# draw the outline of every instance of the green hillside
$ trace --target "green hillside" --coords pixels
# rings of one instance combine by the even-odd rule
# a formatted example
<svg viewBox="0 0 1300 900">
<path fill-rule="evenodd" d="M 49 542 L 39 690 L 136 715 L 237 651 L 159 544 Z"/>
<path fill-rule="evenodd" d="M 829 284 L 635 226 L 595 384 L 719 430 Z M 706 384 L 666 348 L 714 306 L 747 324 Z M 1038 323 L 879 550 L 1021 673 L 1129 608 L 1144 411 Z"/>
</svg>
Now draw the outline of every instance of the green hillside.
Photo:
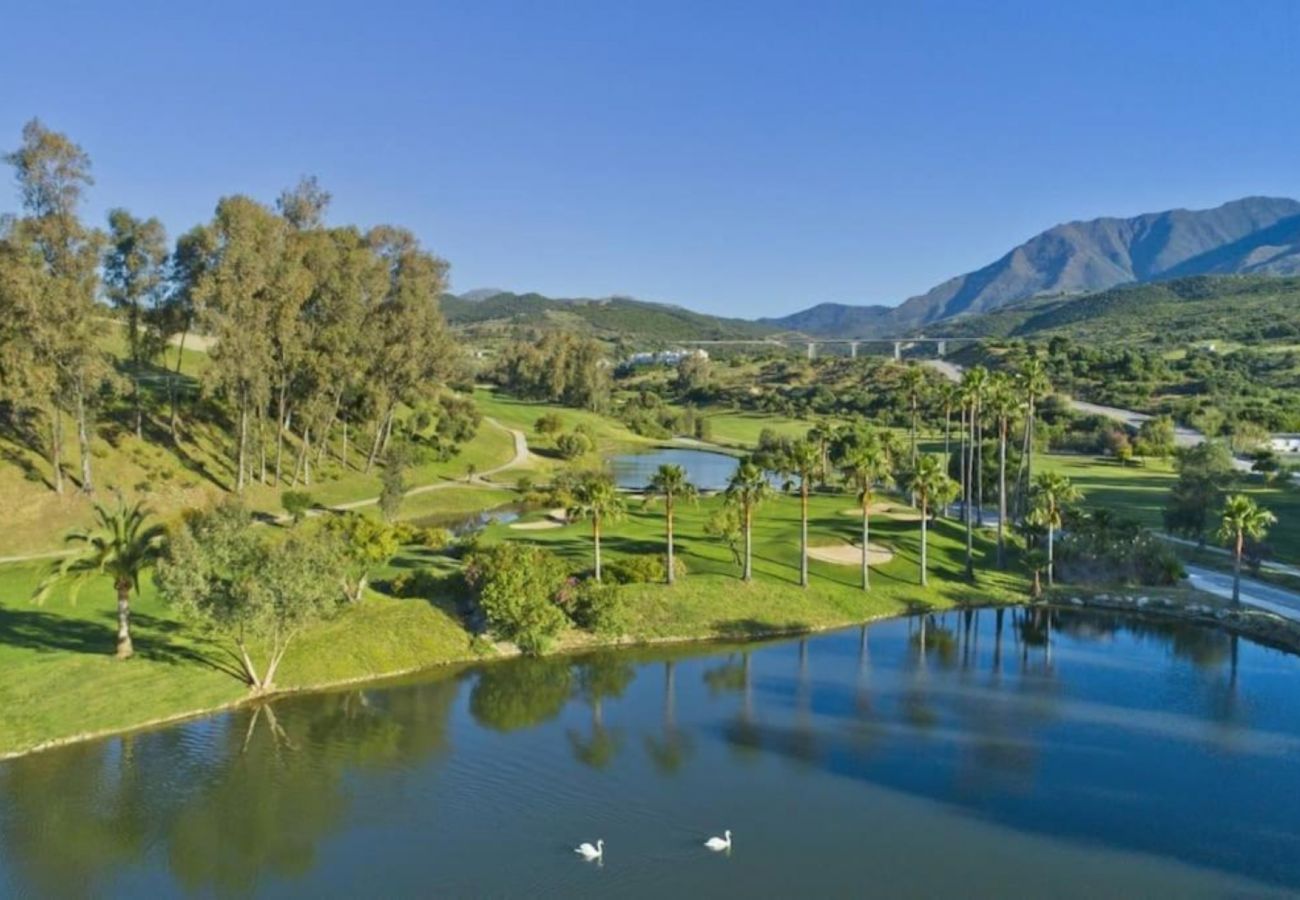
<svg viewBox="0 0 1300 900">
<path fill-rule="evenodd" d="M 773 326 L 744 320 L 715 317 L 674 306 L 620 297 L 601 299 L 550 298 L 536 293 L 518 294 L 504 292 L 480 299 L 467 299 L 450 295 L 442 297 L 442 312 L 453 327 L 479 334 L 513 331 L 520 328 L 572 330 L 607 339 L 623 338 L 656 341 L 758 338 L 778 332 Z"/>
</svg>

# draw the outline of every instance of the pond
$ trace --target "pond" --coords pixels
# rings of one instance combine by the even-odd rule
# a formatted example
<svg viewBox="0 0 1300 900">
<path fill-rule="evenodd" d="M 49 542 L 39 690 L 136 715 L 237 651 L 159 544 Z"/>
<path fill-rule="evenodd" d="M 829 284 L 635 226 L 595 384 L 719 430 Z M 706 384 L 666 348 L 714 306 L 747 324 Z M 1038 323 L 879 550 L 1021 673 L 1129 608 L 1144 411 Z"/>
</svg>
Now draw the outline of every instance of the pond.
<svg viewBox="0 0 1300 900">
<path fill-rule="evenodd" d="M 615 456 L 611 460 L 611 466 L 616 484 L 621 488 L 632 490 L 641 490 L 645 488 L 659 467 L 666 464 L 680 465 L 686 472 L 688 480 L 701 490 L 721 490 L 726 488 L 739 463 L 739 458 L 718 452 L 687 448 L 660 448 L 649 452 Z"/>
<path fill-rule="evenodd" d="M 1074 611 L 981 610 L 900 620 L 799 640 L 731 646 L 707 645 L 495 663 L 352 691 L 299 697 L 145 733 L 72 746 L 0 764 L 0 896 L 159 896 L 186 893 L 279 896 L 1057 896 L 1257 896 L 1300 891 L 1300 666 L 1296 658 L 1212 631 Z M 601 837 L 606 843 L 603 864 L 585 863 L 571 848 Z M 711 854 L 701 843 L 728 828 L 735 838 L 730 854 Z"/>
</svg>

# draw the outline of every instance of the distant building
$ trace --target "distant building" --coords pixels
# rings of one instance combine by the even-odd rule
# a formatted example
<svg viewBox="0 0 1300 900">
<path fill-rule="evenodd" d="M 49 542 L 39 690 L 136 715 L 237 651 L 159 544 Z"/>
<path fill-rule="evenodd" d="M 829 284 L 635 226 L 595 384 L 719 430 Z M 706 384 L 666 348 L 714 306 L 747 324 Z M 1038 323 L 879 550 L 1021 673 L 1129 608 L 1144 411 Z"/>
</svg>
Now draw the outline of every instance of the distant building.
<svg viewBox="0 0 1300 900">
<path fill-rule="evenodd" d="M 639 352 L 633 354 L 623 361 L 622 366 L 628 368 L 634 368 L 657 365 L 668 366 L 676 366 L 683 360 L 689 357 L 705 359 L 709 358 L 707 351 L 698 348 L 690 350 L 671 350 L 652 352 Z"/>
<path fill-rule="evenodd" d="M 1269 447 L 1276 452 L 1283 453 L 1300 454 L 1300 433 L 1285 433 L 1272 435 L 1269 440 Z"/>
</svg>

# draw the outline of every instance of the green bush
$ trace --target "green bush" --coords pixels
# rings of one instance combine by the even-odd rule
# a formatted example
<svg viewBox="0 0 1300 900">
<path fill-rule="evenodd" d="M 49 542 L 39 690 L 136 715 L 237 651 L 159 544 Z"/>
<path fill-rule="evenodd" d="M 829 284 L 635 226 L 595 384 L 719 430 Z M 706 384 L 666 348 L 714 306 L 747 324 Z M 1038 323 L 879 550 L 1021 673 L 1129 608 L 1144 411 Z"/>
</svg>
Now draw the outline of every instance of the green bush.
<svg viewBox="0 0 1300 900">
<path fill-rule="evenodd" d="M 541 416 L 534 422 L 534 429 L 538 434 L 549 436 L 559 434 L 563 429 L 563 419 L 556 413 L 551 412 Z"/>
<path fill-rule="evenodd" d="M 499 637 L 516 643 L 522 652 L 533 655 L 543 652 L 569 621 L 554 599 L 566 584 L 568 573 L 562 561 L 549 551 L 525 544 L 505 543 L 474 552 L 466 561 L 465 578 L 491 628 Z"/>
<path fill-rule="evenodd" d="M 560 435 L 556 441 L 557 450 L 564 459 L 570 460 L 578 458 L 591 451 L 593 445 L 590 439 L 584 434 L 575 431 L 569 434 Z"/>
<path fill-rule="evenodd" d="M 573 618 L 576 624 L 585 629 L 600 635 L 615 636 L 625 633 L 629 619 L 627 604 L 623 594 L 616 586 L 599 584 L 592 581 L 582 583 L 576 593 L 576 601 L 574 605 Z"/>
<path fill-rule="evenodd" d="M 657 554 L 648 554 L 619 559 L 604 566 L 604 574 L 613 584 L 653 583 L 665 582 L 667 577 L 666 556 Z M 674 558 L 675 575 L 679 578 L 685 575 L 687 570 L 684 562 L 680 556 Z"/>
<path fill-rule="evenodd" d="M 387 584 L 387 591 L 390 595 L 401 598 L 418 598 L 432 600 L 445 593 L 447 578 L 429 570 L 421 569 L 402 572 L 393 577 Z"/>
<path fill-rule="evenodd" d="M 295 522 L 301 521 L 313 504 L 313 499 L 309 492 L 289 490 L 283 492 L 281 496 L 281 503 L 283 508 Z"/>
</svg>

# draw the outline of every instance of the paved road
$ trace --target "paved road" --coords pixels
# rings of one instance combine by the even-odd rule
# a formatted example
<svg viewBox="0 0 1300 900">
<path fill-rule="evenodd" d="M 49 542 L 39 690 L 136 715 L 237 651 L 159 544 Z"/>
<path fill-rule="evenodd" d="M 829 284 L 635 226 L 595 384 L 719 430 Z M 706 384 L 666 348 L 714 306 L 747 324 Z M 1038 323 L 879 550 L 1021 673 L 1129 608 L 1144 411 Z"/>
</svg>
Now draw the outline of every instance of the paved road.
<svg viewBox="0 0 1300 900">
<path fill-rule="evenodd" d="M 1253 579 L 1243 577 L 1241 583 L 1241 600 L 1244 604 L 1266 610 L 1294 621 L 1300 621 L 1300 595 Z M 1226 599 L 1232 599 L 1232 575 L 1196 565 L 1185 565 L 1192 587 Z"/>
</svg>

